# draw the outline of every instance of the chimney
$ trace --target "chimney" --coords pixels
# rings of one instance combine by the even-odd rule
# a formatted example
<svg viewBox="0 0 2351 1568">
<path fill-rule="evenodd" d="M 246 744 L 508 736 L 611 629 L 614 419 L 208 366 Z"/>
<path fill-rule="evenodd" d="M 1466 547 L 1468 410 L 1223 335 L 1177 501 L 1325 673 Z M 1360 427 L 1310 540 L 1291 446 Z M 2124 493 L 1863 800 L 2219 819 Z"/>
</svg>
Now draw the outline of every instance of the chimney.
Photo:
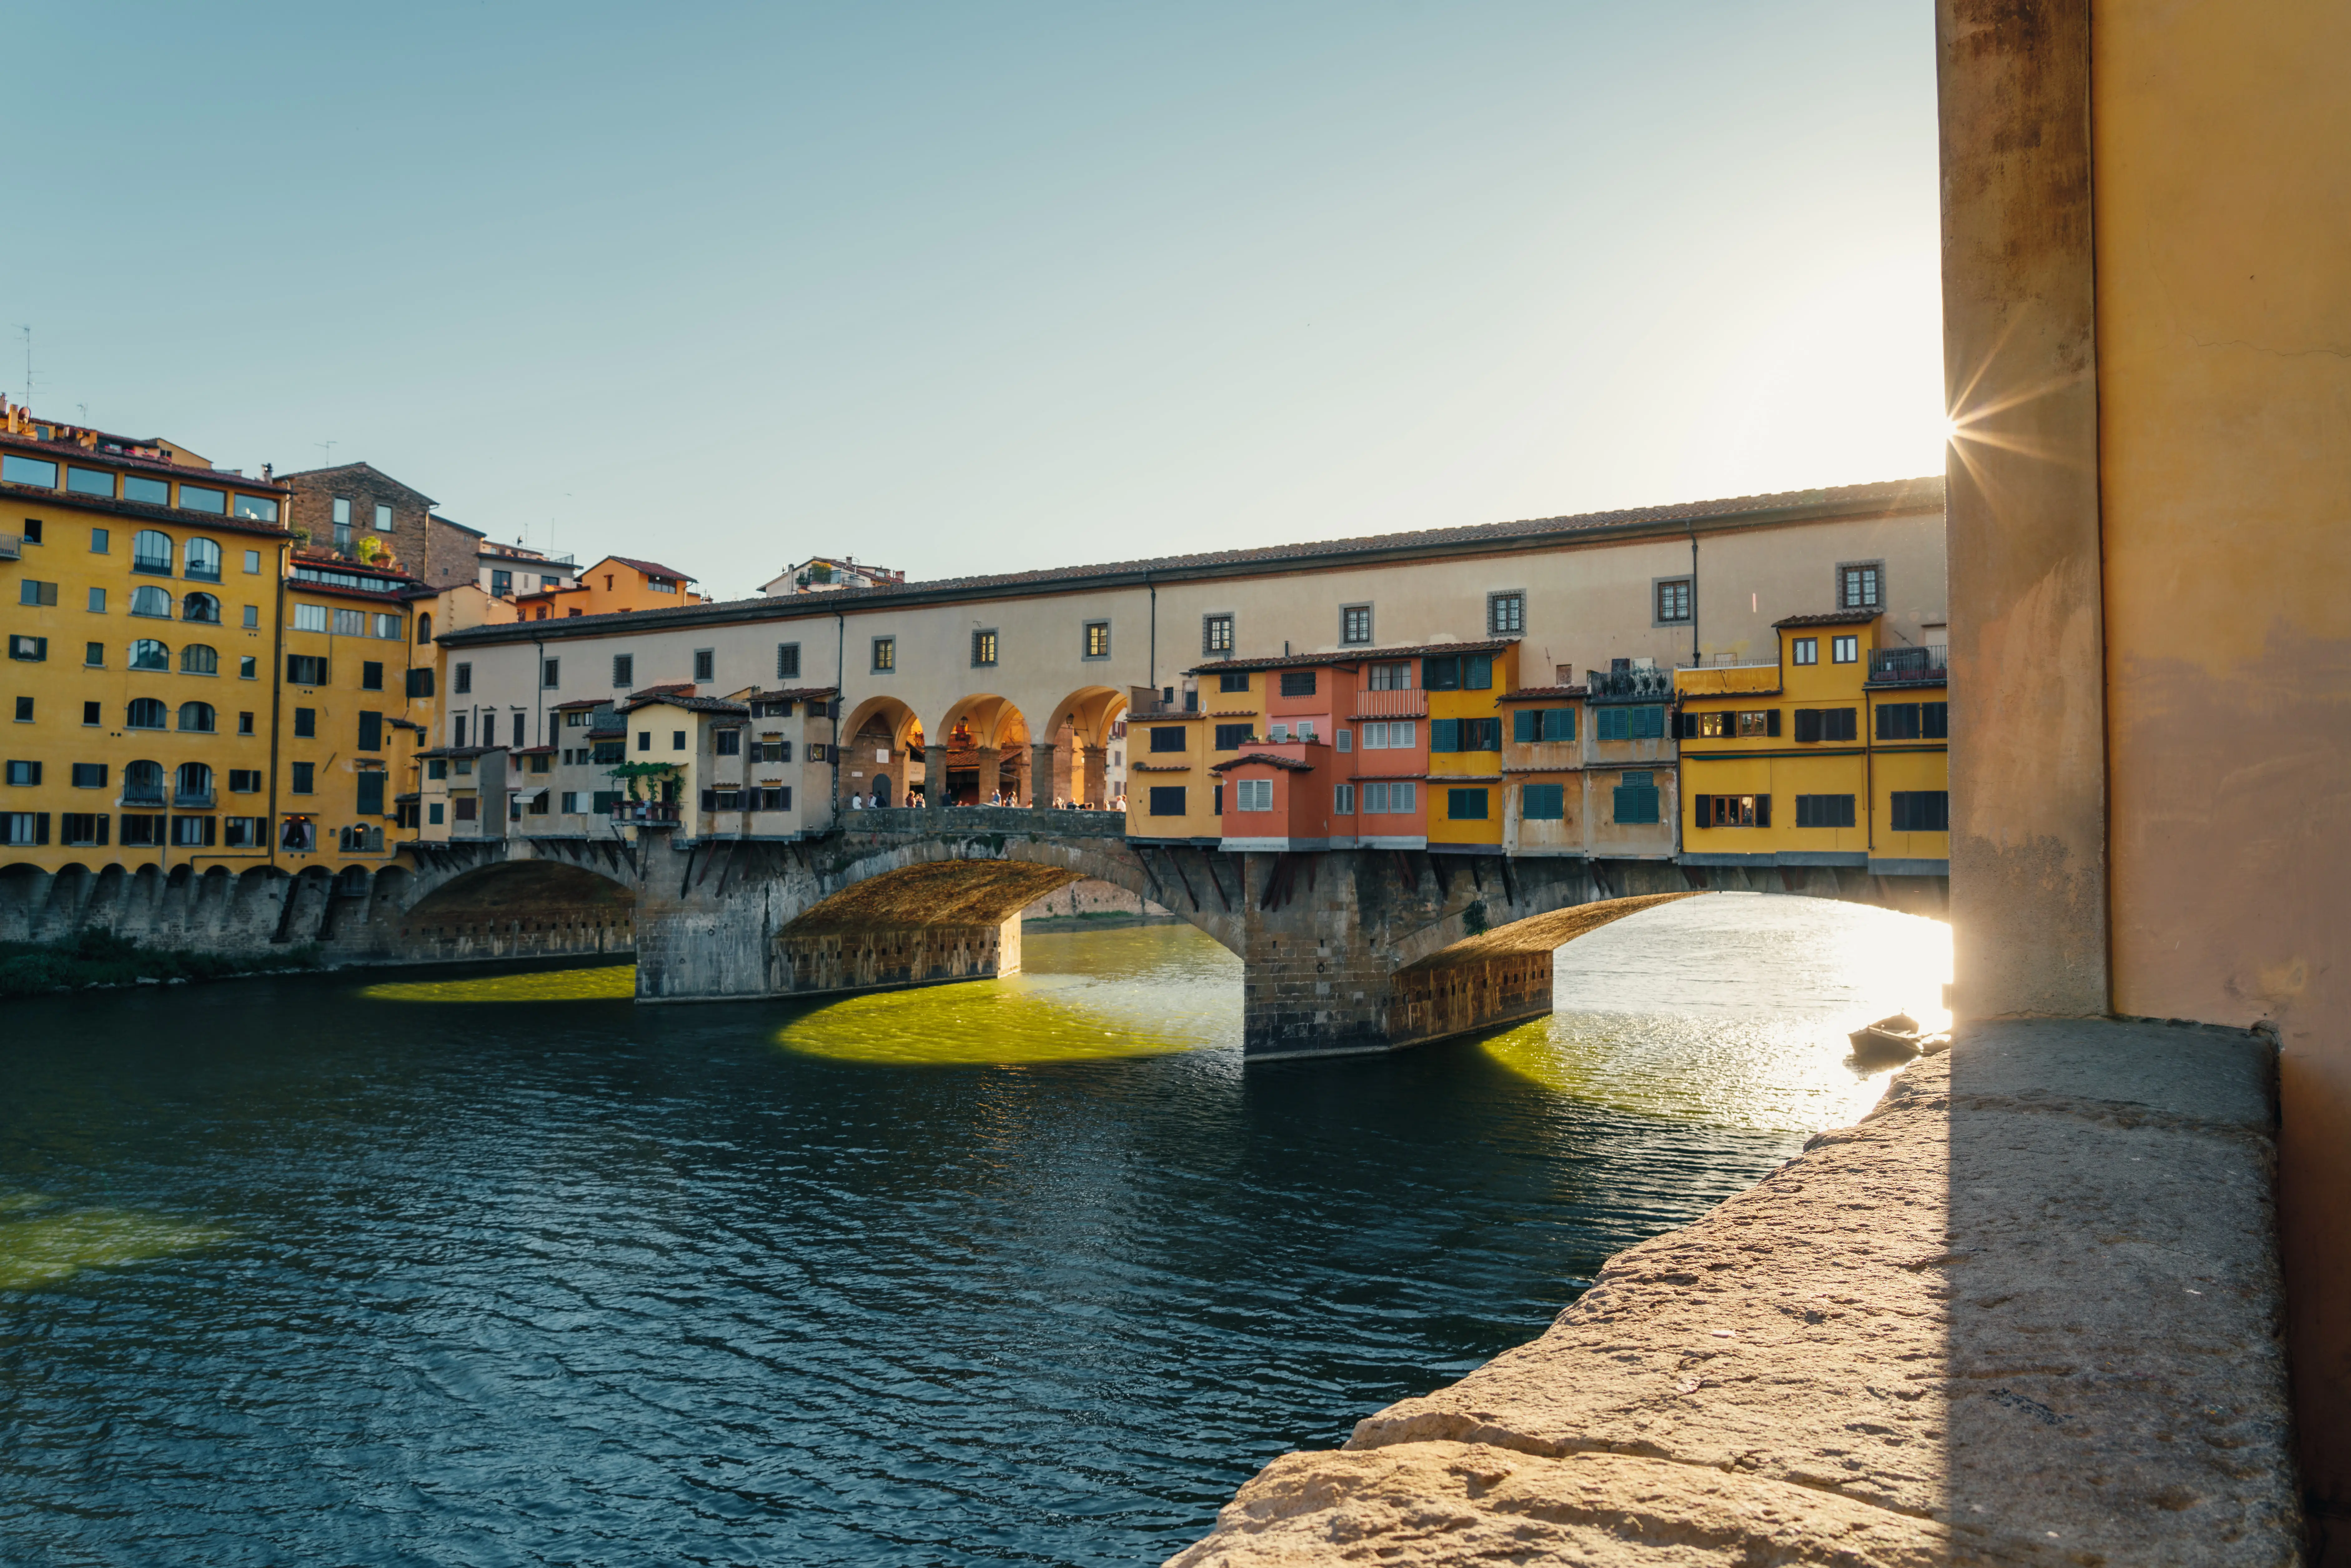
<svg viewBox="0 0 2351 1568">
<path fill-rule="evenodd" d="M 1562 663 L 1555 665 L 1555 685 L 1562 687 L 1571 686 L 1573 683 L 1572 664 Z"/>
</svg>

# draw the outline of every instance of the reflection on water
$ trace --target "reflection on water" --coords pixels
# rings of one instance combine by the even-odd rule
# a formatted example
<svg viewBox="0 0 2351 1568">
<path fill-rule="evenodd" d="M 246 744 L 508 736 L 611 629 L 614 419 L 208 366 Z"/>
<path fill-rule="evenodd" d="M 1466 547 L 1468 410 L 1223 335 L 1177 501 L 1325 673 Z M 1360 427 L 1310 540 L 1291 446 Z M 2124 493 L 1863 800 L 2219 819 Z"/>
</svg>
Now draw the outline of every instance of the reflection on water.
<svg viewBox="0 0 2351 1568">
<path fill-rule="evenodd" d="M 1842 1028 L 1899 1005 L 1921 1011 L 1946 961 L 1939 926 L 1797 900 L 1715 897 L 1653 910 L 1583 938 L 1561 957 L 1562 1018 L 1490 1041 L 1240 1069 L 1235 961 L 1188 927 L 1031 936 L 1023 977 L 833 1003 L 635 1008 L 622 968 L 367 983 L 331 975 L 11 1003 L 0 1061 L 0 1527 L 11 1563 L 519 1563 L 1125 1564 L 1155 1561 L 1201 1532 L 1235 1486 L 1285 1448 L 1335 1444 L 1366 1410 L 1448 1381 L 1541 1329 L 1612 1254 L 1740 1190 L 1883 1085 L 1845 1065 Z"/>
<path fill-rule="evenodd" d="M 1024 936 L 1024 972 L 998 980 L 861 997 L 817 1009 L 794 1019 L 777 1034 L 778 1042 L 793 1051 L 835 1059 L 898 1065 L 1035 1062 L 1162 1053 L 1209 1046 L 1239 1047 L 1242 1024 L 1239 959 L 1190 927 L 1144 926 L 1090 933 L 1055 933 Z"/>
</svg>

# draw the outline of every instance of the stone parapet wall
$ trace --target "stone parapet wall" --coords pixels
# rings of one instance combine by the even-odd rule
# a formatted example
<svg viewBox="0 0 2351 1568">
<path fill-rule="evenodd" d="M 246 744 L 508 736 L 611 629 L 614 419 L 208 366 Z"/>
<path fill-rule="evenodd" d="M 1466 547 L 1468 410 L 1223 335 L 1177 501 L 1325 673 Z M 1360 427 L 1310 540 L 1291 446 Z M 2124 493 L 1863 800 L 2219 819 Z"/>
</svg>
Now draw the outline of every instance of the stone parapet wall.
<svg viewBox="0 0 2351 1568">
<path fill-rule="evenodd" d="M 1913 1064 L 1866 1121 L 1815 1138 L 1802 1156 L 1699 1221 L 1620 1253 L 1547 1333 L 1447 1387 L 1364 1418 L 1343 1451 L 1290 1454 L 1270 1464 L 1170 1568 L 1305 1568 L 1311 1564 L 1621 1563 L 2283 1565 L 2301 1560 L 2272 1199 L 2273 1051 L 2265 1039 L 2231 1030 L 2103 1020 L 1972 1025 L 1950 1054 Z"/>
</svg>

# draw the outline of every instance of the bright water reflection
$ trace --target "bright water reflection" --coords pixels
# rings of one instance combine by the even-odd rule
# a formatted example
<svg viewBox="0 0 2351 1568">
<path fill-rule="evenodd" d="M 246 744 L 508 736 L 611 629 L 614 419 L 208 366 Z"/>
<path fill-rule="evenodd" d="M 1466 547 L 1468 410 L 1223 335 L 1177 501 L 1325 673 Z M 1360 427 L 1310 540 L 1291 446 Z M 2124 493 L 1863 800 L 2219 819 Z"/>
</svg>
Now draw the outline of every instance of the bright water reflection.
<svg viewBox="0 0 2351 1568">
<path fill-rule="evenodd" d="M 1233 961 L 1187 928 L 1029 938 L 1024 977 L 830 1006 L 632 1007 L 613 968 L 515 977 L 299 977 L 11 1004 L 0 1059 L 0 1533 L 11 1563 L 84 1563 L 1101 1564 L 1154 1562 L 1200 1531 L 1234 1485 L 1285 1448 L 1336 1443 L 1367 1409 L 1448 1380 L 1541 1328 L 1614 1250 L 1699 1213 L 1791 1154 L 1805 1131 L 1880 1087 L 1843 1064 L 1841 1025 L 1917 998 L 1856 970 L 1856 943 L 1885 931 L 1932 977 L 1939 929 L 1837 906 L 1720 897 L 1656 910 L 1585 938 L 1563 956 L 1561 996 L 1593 1009 L 1500 1041 L 1239 1070 Z"/>
</svg>

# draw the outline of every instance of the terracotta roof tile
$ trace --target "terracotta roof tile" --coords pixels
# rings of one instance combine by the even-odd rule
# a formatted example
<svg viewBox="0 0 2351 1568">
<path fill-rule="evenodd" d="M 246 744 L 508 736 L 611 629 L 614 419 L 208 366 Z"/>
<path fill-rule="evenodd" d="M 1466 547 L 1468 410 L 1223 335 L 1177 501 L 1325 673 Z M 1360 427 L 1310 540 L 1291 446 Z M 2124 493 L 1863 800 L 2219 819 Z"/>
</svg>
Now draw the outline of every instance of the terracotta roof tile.
<svg viewBox="0 0 2351 1568">
<path fill-rule="evenodd" d="M 1865 624 L 1878 619 L 1884 612 L 1874 610 L 1850 610 L 1788 616 L 1772 622 L 1774 629 L 1793 627 Z"/>
<path fill-rule="evenodd" d="M 1228 671 L 1251 671 L 1426 657 L 1452 654 L 1499 652 L 1517 643 L 1518 638 L 1467 643 L 1451 643 L 1384 648 L 1346 649 L 1343 651 L 1260 658 L 1210 661 L 1183 672 L 1188 675 Z"/>
<path fill-rule="evenodd" d="M 1220 773 L 1246 765 L 1261 764 L 1290 771 L 1311 771 L 1314 765 L 1301 759 L 1264 752 L 1251 752 L 1211 765 L 1209 771 Z"/>
</svg>

